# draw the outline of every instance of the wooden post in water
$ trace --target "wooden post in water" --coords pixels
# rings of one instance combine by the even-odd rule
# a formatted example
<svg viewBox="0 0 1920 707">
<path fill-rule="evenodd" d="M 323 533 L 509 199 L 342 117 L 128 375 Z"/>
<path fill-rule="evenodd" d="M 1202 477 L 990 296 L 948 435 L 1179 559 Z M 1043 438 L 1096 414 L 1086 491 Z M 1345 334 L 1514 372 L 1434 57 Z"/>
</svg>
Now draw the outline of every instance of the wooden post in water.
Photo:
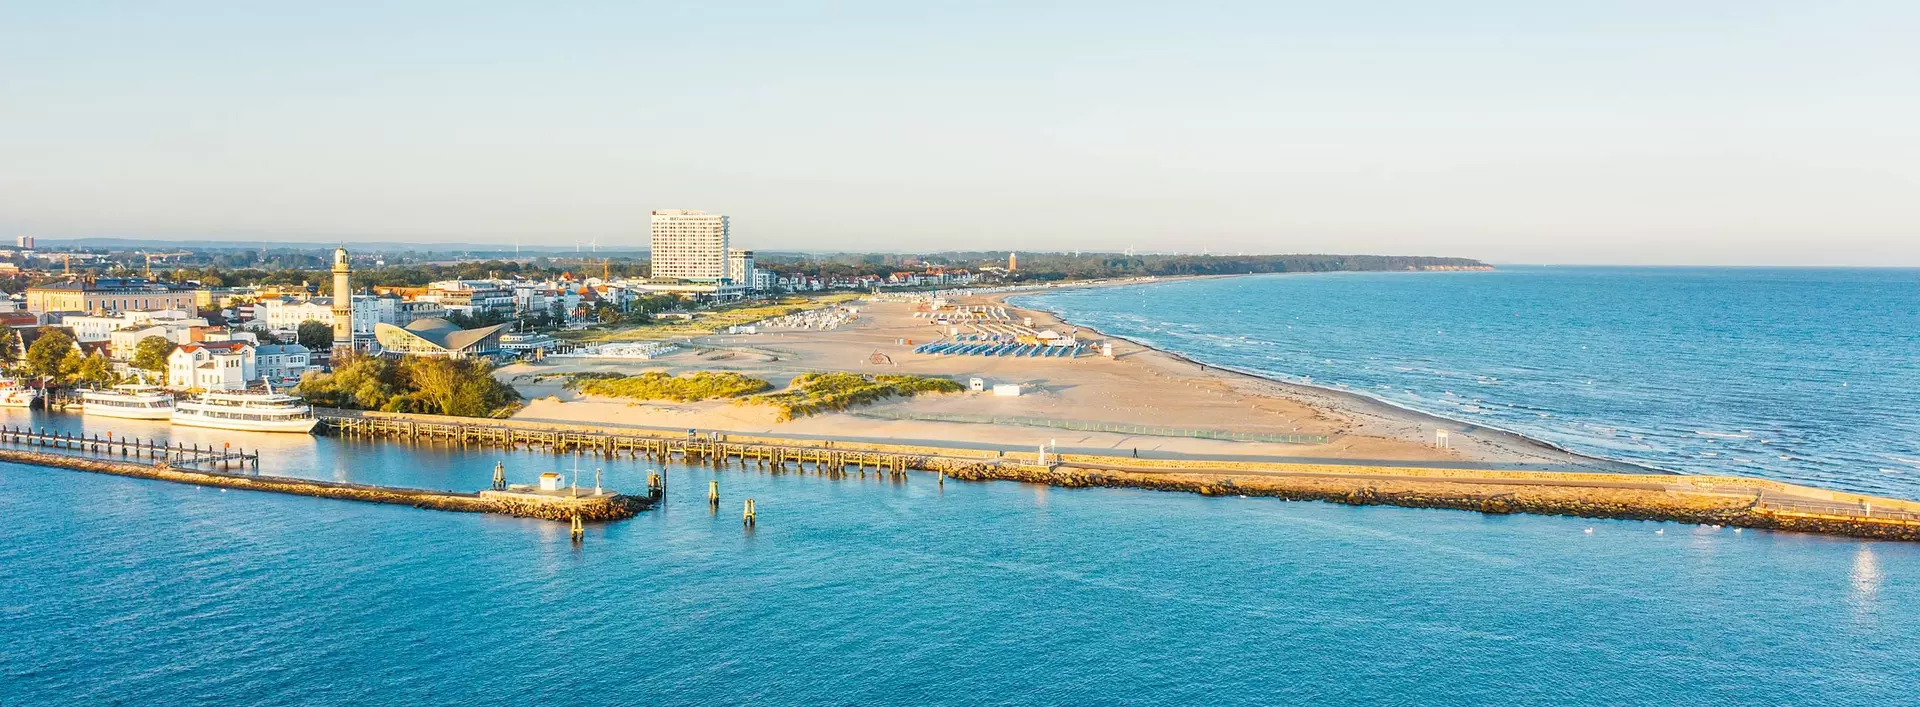
<svg viewBox="0 0 1920 707">
<path fill-rule="evenodd" d="M 505 490 L 506 486 L 505 470 L 503 461 L 497 461 L 494 473 L 492 485 L 493 490 Z"/>
<path fill-rule="evenodd" d="M 753 527 L 756 523 L 756 514 L 755 501 L 750 498 L 745 500 L 743 515 L 743 524 L 748 527 Z"/>
<path fill-rule="evenodd" d="M 573 541 L 577 543 L 583 540 L 584 534 L 584 527 L 582 519 L 580 515 L 576 514 L 572 516 L 570 534 Z"/>
<path fill-rule="evenodd" d="M 710 506 L 713 510 L 717 510 L 719 503 L 718 480 L 710 480 L 708 499 Z"/>
</svg>

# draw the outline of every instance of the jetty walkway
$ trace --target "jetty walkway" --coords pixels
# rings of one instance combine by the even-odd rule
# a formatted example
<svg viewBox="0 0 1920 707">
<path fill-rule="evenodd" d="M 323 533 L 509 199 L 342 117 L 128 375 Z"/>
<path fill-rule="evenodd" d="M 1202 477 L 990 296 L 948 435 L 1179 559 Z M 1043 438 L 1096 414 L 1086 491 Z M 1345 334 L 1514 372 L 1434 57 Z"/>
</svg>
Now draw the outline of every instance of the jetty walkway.
<svg viewBox="0 0 1920 707">
<path fill-rule="evenodd" d="M 657 428 L 585 425 L 325 409 L 316 409 L 322 433 L 377 438 L 417 444 L 453 444 L 641 458 L 718 466 L 733 463 L 777 472 L 791 466 L 828 475 L 873 471 L 904 479 L 910 469 L 936 473 L 940 480 L 1012 480 L 1068 487 L 1107 486 L 1379 505 L 1680 522 L 1920 541 L 1920 502 L 1835 491 L 1748 477 L 1521 470 L 1380 464 L 1293 463 L 1243 460 L 1141 459 L 1085 454 L 1050 454 L 916 444 L 888 444 L 860 440 L 781 437 L 711 431 L 680 434 Z"/>
<path fill-rule="evenodd" d="M 448 511 L 492 513 L 573 522 L 575 539 L 582 535 L 581 523 L 627 519 L 655 505 L 664 493 L 664 483 L 655 481 L 647 496 L 629 496 L 610 491 L 544 490 L 531 485 L 508 485 L 499 471 L 492 489 L 469 493 L 371 485 L 262 474 L 246 470 L 259 468 L 260 452 L 165 443 L 112 435 L 88 436 L 0 426 L 0 462 L 6 462 L 233 489 L 263 491 L 344 500 L 394 504 Z"/>
</svg>

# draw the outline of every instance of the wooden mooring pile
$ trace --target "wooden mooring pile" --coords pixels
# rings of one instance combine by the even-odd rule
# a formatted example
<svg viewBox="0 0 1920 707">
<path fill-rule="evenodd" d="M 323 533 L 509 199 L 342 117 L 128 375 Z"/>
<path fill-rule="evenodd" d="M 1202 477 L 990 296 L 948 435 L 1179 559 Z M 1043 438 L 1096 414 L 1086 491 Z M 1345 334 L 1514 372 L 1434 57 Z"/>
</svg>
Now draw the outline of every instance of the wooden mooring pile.
<svg viewBox="0 0 1920 707">
<path fill-rule="evenodd" d="M 611 457 L 643 458 L 660 462 L 678 461 L 687 464 L 723 465 L 737 460 L 740 464 L 778 471 L 790 467 L 830 474 L 871 472 L 903 477 L 910 469 L 925 468 L 926 457 L 856 450 L 765 444 L 732 443 L 721 439 L 692 436 L 684 438 L 650 435 L 544 429 L 471 422 L 429 421 L 349 415 L 331 415 L 317 411 L 321 431 L 337 435 L 378 438 L 429 444 L 446 444 L 544 451 L 556 454 L 584 454 Z"/>
<path fill-rule="evenodd" d="M 169 465 L 232 468 L 258 468 L 260 455 L 257 449 L 251 452 L 227 446 L 217 447 L 157 442 L 151 439 L 144 440 L 134 437 L 116 436 L 109 431 L 103 438 L 99 433 L 91 435 L 0 425 L 0 443 L 55 449 L 68 453 L 79 453 L 95 457 L 137 459 L 164 461 Z"/>
</svg>

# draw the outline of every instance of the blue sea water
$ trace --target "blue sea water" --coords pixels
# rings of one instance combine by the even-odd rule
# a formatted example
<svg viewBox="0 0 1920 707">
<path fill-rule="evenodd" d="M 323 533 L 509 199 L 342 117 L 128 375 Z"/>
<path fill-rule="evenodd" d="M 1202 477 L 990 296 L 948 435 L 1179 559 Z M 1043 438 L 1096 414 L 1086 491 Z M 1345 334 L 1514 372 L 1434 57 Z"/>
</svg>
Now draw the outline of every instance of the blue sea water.
<svg viewBox="0 0 1920 707">
<path fill-rule="evenodd" d="M 577 548 L 559 523 L 214 489 L 0 463 L 0 704 L 1109 704 L 1901 704 L 1920 688 L 1920 545 L 1651 523 L 1303 503 L 1108 489 L 1068 490 L 1012 483 L 902 482 L 672 466 L 667 507 L 624 522 L 593 526 Z M 482 488 L 501 459 L 518 482 L 574 462 L 530 453 L 210 431 L 40 415 L 35 425 L 265 448 L 269 470 L 296 476 L 453 489 Z M 643 488 L 645 462 L 586 459 L 583 483 L 599 465 L 610 488 Z M 710 514 L 702 492 L 710 479 L 720 480 L 724 510 Z M 742 529 L 738 506 L 750 496 L 759 504 L 758 528 Z"/>
<path fill-rule="evenodd" d="M 670 466 L 667 505 L 620 523 L 597 525 L 574 547 L 563 524 L 189 486 L 0 463 L 0 704 L 968 704 L 1875 705 L 1911 703 L 1920 685 L 1920 545 L 1670 524 L 1288 502 L 1113 489 L 1060 489 L 1012 483 L 846 478 Z M 520 452 L 229 432 L 1 410 L 0 423 L 264 448 L 264 473 L 464 491 L 485 487 L 500 459 L 516 482 L 575 465 L 573 459 Z M 580 458 L 583 484 L 601 467 L 608 487 L 639 490 L 652 467 L 644 461 Z M 1314 276 L 1153 286 L 1154 296 L 1184 287 L 1321 287 L 1350 278 Z M 1311 308 L 1303 293 L 1263 298 L 1244 310 Z M 721 481 L 722 511 L 709 513 L 702 493 L 709 479 Z M 744 530 L 738 512 L 744 498 L 757 500 L 759 526 Z M 1387 283 L 1469 283 L 1451 276 L 1380 280 Z M 1250 329 L 1233 336 L 1282 338 Z"/>
<path fill-rule="evenodd" d="M 1681 472 L 1747 475 L 1908 498 L 1920 498 L 1920 269 L 1511 267 L 1491 272 L 1273 275 L 1051 292 L 1018 300 L 1062 314 L 1069 320 L 1214 364 L 1279 379 L 1345 390 L 1461 421 L 1518 432 L 1590 454 Z"/>
</svg>

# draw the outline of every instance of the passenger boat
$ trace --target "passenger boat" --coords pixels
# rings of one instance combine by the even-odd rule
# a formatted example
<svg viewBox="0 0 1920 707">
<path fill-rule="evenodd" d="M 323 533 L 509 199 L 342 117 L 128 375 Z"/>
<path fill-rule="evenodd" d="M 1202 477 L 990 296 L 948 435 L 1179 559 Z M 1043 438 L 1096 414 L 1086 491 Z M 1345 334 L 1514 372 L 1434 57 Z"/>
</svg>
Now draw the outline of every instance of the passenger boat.
<svg viewBox="0 0 1920 707">
<path fill-rule="evenodd" d="M 0 377 L 0 407 L 15 408 L 30 408 L 41 398 L 41 391 L 26 385 L 18 379 L 9 377 Z"/>
<path fill-rule="evenodd" d="M 81 413 L 88 415 L 135 419 L 165 420 L 172 416 L 174 405 L 173 394 L 158 386 L 139 384 L 127 384 L 104 390 L 87 390 L 81 392 Z"/>
<path fill-rule="evenodd" d="M 272 392 L 269 388 L 266 392 L 207 392 L 197 398 L 180 403 L 172 413 L 172 422 L 176 425 L 245 431 L 308 433 L 318 424 L 310 408 L 300 397 Z"/>
</svg>

